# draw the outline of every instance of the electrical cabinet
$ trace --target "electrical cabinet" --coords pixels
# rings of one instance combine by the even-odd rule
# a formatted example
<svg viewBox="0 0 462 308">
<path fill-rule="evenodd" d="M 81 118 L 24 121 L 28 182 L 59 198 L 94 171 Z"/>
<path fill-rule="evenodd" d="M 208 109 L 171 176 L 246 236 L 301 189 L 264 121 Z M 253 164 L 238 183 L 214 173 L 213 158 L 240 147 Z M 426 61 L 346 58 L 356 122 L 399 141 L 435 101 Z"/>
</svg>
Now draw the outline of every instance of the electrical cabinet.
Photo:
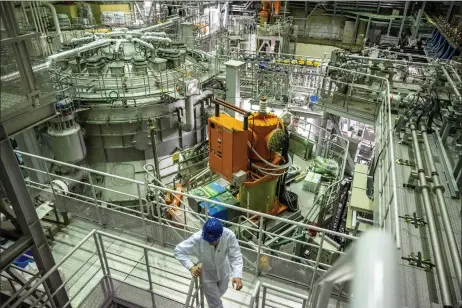
<svg viewBox="0 0 462 308">
<path fill-rule="evenodd" d="M 209 163 L 210 169 L 224 177 L 226 180 L 231 181 L 234 173 L 240 170 L 247 171 L 248 149 L 247 143 L 248 141 L 248 131 L 244 131 L 242 122 L 226 114 L 221 114 L 218 118 L 216 116 L 209 118 L 208 126 L 209 152 Z"/>
</svg>

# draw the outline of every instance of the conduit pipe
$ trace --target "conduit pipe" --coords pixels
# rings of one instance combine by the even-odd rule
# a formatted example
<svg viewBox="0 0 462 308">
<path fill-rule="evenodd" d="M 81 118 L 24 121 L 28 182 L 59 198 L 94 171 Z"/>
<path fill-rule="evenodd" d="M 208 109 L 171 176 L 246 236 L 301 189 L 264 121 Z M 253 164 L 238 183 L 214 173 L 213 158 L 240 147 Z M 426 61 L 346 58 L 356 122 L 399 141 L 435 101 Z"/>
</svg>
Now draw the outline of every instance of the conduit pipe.
<svg viewBox="0 0 462 308">
<path fill-rule="evenodd" d="M 41 2 L 41 4 L 49 8 L 52 14 L 53 19 L 55 27 L 55 29 L 59 37 L 61 43 L 63 43 L 63 39 L 57 14 L 55 7 L 50 3 L 48 2 Z"/>
<path fill-rule="evenodd" d="M 412 135 L 414 152 L 418 173 L 419 181 L 419 185 L 421 192 L 428 225 L 428 231 L 430 238 L 435 264 L 435 268 L 437 273 L 443 307 L 447 308 L 452 307 L 451 296 L 449 289 L 448 279 L 445 270 L 442 254 L 442 248 L 440 244 L 430 197 L 429 188 L 426 179 L 426 174 L 424 170 L 418 138 L 415 124 L 414 123 L 410 126 Z"/>
<path fill-rule="evenodd" d="M 172 41 L 171 39 L 166 37 L 152 36 L 143 36 L 140 38 L 152 41 L 161 42 L 166 42 L 171 43 Z"/>
<path fill-rule="evenodd" d="M 77 55 L 79 53 L 83 52 L 97 48 L 103 47 L 111 44 L 117 41 L 118 40 L 98 40 L 82 46 L 69 50 L 59 53 L 48 56 L 47 60 L 47 64 L 48 66 L 55 62 L 59 60 Z"/>
<path fill-rule="evenodd" d="M 186 123 L 182 123 L 182 130 L 187 132 L 191 132 L 193 129 L 195 125 L 194 108 L 195 103 L 209 98 L 213 96 L 213 92 L 209 90 L 204 90 L 201 94 L 193 96 L 194 95 L 188 96 L 186 96 L 185 101 L 185 115 Z"/>
<path fill-rule="evenodd" d="M 436 194 L 439 211 L 441 215 L 443 222 L 444 229 L 447 237 L 450 252 L 454 267 L 459 288 L 462 288 L 462 271 L 461 266 L 462 262 L 458 248 L 457 243 L 450 220 L 445 199 L 443 194 L 444 192 L 444 188 L 441 184 L 431 151 L 425 125 L 421 125 L 421 132 L 423 140 L 425 146 L 425 150 L 427 161 L 429 166 L 433 181 L 433 192 Z"/>
</svg>

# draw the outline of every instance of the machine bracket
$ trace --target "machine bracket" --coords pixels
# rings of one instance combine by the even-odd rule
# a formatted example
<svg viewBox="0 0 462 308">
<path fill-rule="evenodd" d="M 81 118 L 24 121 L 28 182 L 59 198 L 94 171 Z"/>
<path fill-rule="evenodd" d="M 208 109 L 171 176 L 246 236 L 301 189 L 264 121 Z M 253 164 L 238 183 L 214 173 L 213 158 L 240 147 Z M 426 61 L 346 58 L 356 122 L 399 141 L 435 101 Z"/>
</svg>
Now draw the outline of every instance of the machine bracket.
<svg viewBox="0 0 462 308">
<path fill-rule="evenodd" d="M 404 166 L 414 167 L 416 166 L 414 162 L 412 161 L 400 159 L 396 159 L 396 163 Z"/>
<path fill-rule="evenodd" d="M 417 255 L 412 252 L 408 257 L 401 257 L 401 259 L 409 261 L 409 265 L 423 269 L 426 271 L 431 271 L 434 266 L 435 268 L 435 265 L 429 260 L 431 259 L 426 259 L 423 257 L 421 251 L 417 252 Z"/>
<path fill-rule="evenodd" d="M 427 225 L 427 222 L 422 218 L 418 216 L 417 215 L 415 211 L 412 215 L 407 214 L 403 216 L 397 216 L 400 218 L 404 219 L 406 223 L 411 224 L 412 224 L 416 227 L 415 228 L 423 227 Z"/>
</svg>

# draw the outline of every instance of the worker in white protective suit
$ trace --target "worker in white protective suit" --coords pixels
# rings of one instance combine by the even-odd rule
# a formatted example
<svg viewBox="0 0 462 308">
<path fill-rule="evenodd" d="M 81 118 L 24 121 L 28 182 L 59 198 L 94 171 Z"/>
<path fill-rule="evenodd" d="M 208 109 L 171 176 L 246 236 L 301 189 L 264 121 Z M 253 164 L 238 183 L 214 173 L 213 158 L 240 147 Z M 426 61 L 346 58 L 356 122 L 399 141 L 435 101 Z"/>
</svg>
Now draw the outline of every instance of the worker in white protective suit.
<svg viewBox="0 0 462 308">
<path fill-rule="evenodd" d="M 243 262 L 242 256 L 238 242 L 233 232 L 227 228 L 224 228 L 220 221 L 215 218 L 210 218 L 204 225 L 203 230 L 194 234 L 186 240 L 177 245 L 173 252 L 175 256 L 191 273 L 193 277 L 197 277 L 202 274 L 203 291 L 209 307 L 212 308 L 223 308 L 223 304 L 221 298 L 227 290 L 230 277 L 230 268 L 233 288 L 239 291 L 243 286 L 242 280 Z M 190 258 L 191 255 L 197 256 L 199 262 L 195 265 Z"/>
</svg>

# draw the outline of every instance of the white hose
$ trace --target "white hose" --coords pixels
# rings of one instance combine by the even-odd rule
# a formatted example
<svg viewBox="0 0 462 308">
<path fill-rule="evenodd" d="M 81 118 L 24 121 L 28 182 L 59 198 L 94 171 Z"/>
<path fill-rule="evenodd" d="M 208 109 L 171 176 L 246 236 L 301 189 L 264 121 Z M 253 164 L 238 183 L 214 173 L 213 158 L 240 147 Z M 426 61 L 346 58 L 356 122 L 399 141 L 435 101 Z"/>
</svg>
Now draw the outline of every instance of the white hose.
<svg viewBox="0 0 462 308">
<path fill-rule="evenodd" d="M 248 145 L 251 149 L 257 156 L 258 158 L 270 166 L 274 167 L 276 169 L 282 169 L 290 167 L 291 163 L 291 159 L 289 155 L 289 162 L 284 165 L 276 165 L 269 162 L 260 156 L 252 146 L 248 140 Z"/>
</svg>

